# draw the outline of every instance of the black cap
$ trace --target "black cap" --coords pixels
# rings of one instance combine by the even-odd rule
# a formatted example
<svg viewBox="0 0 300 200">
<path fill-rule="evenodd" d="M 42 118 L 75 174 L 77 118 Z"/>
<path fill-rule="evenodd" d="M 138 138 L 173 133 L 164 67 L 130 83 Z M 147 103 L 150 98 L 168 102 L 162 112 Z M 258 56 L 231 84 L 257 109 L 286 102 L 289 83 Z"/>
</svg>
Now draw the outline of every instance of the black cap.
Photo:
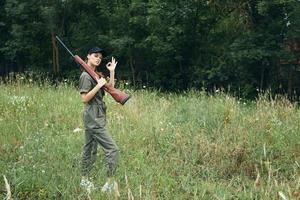
<svg viewBox="0 0 300 200">
<path fill-rule="evenodd" d="M 91 47 L 93 48 L 89 49 L 88 54 L 97 53 L 102 53 L 104 56 L 105 52 L 103 49 L 102 49 L 98 47 Z"/>
</svg>

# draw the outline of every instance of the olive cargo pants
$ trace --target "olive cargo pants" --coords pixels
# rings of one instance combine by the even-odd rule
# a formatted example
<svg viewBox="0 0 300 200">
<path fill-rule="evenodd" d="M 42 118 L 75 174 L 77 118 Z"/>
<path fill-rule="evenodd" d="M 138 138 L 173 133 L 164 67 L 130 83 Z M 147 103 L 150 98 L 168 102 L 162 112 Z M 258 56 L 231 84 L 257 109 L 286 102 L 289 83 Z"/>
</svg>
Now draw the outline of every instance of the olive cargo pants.
<svg viewBox="0 0 300 200">
<path fill-rule="evenodd" d="M 82 167 L 82 175 L 87 177 L 95 161 L 97 153 L 97 147 L 99 143 L 104 152 L 107 165 L 108 165 L 107 176 L 110 177 L 114 175 L 117 167 L 119 154 L 119 150 L 114 140 L 113 140 L 106 127 L 106 109 L 105 104 L 101 105 L 87 105 L 84 110 L 83 114 L 85 127 L 85 144 L 83 148 Z"/>
</svg>

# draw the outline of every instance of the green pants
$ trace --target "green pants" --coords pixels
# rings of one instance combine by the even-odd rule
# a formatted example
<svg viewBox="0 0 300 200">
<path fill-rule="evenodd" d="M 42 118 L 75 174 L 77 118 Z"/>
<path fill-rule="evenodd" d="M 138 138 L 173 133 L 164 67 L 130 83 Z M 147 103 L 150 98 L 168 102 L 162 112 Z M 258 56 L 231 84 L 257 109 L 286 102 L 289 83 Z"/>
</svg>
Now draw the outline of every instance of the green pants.
<svg viewBox="0 0 300 200">
<path fill-rule="evenodd" d="M 113 140 L 106 127 L 106 109 L 105 104 L 101 105 L 87 105 L 84 110 L 84 115 L 83 113 L 85 128 L 85 144 L 83 148 L 82 169 L 82 175 L 87 177 L 95 161 L 97 153 L 97 148 L 98 144 L 101 146 L 104 152 L 107 165 L 108 165 L 107 175 L 110 177 L 114 175 L 117 167 L 118 162 L 119 150 L 114 140 Z"/>
</svg>

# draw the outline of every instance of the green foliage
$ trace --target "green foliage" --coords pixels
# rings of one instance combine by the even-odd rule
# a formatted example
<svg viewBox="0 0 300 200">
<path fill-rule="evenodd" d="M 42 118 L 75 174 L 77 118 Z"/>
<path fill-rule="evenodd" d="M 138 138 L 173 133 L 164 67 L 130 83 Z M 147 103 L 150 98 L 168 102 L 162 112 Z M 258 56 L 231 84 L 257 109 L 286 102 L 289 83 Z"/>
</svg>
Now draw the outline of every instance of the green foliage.
<svg viewBox="0 0 300 200">
<path fill-rule="evenodd" d="M 273 1 L 263 0 L 248 1 L 244 0 L 176 1 L 145 1 L 141 0 L 131 1 L 85 0 L 55 1 L 49 0 L 44 2 L 33 0 L 24 2 L 19 0 L 1 0 L 0 43 L 0 74 L 4 75 L 11 71 L 18 71 L 23 72 L 29 70 L 53 71 L 51 65 L 56 62 L 52 56 L 55 46 L 52 41 L 53 35 L 58 34 L 74 52 L 84 58 L 88 48 L 95 45 L 100 46 L 106 50 L 107 54 L 104 65 L 112 55 L 118 59 L 117 78 L 131 82 L 136 89 L 145 86 L 170 91 L 182 91 L 192 88 L 200 89 L 205 88 L 209 91 L 215 88 L 226 88 L 230 86 L 231 90 L 246 97 L 253 97 L 258 96 L 256 90 L 265 90 L 271 88 L 275 92 L 287 92 L 291 96 L 293 91 L 298 92 L 300 83 L 298 77 L 299 44 L 300 4 L 298 0 L 277 0 Z M 74 71 L 77 67 L 64 49 L 59 48 L 60 75 L 65 76 L 70 71 Z M 102 65 L 100 70 L 105 71 Z"/>
</svg>

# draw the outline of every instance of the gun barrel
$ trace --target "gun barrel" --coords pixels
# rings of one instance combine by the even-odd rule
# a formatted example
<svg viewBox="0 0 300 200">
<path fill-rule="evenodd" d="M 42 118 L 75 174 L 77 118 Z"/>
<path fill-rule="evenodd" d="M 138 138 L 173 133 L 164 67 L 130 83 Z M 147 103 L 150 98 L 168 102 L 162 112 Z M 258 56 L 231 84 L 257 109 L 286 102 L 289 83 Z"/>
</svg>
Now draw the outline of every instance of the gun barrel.
<svg viewBox="0 0 300 200">
<path fill-rule="evenodd" d="M 58 36 L 55 36 L 56 38 L 61 44 L 72 56 L 73 58 L 74 56 L 74 55 L 66 46 Z"/>
</svg>

